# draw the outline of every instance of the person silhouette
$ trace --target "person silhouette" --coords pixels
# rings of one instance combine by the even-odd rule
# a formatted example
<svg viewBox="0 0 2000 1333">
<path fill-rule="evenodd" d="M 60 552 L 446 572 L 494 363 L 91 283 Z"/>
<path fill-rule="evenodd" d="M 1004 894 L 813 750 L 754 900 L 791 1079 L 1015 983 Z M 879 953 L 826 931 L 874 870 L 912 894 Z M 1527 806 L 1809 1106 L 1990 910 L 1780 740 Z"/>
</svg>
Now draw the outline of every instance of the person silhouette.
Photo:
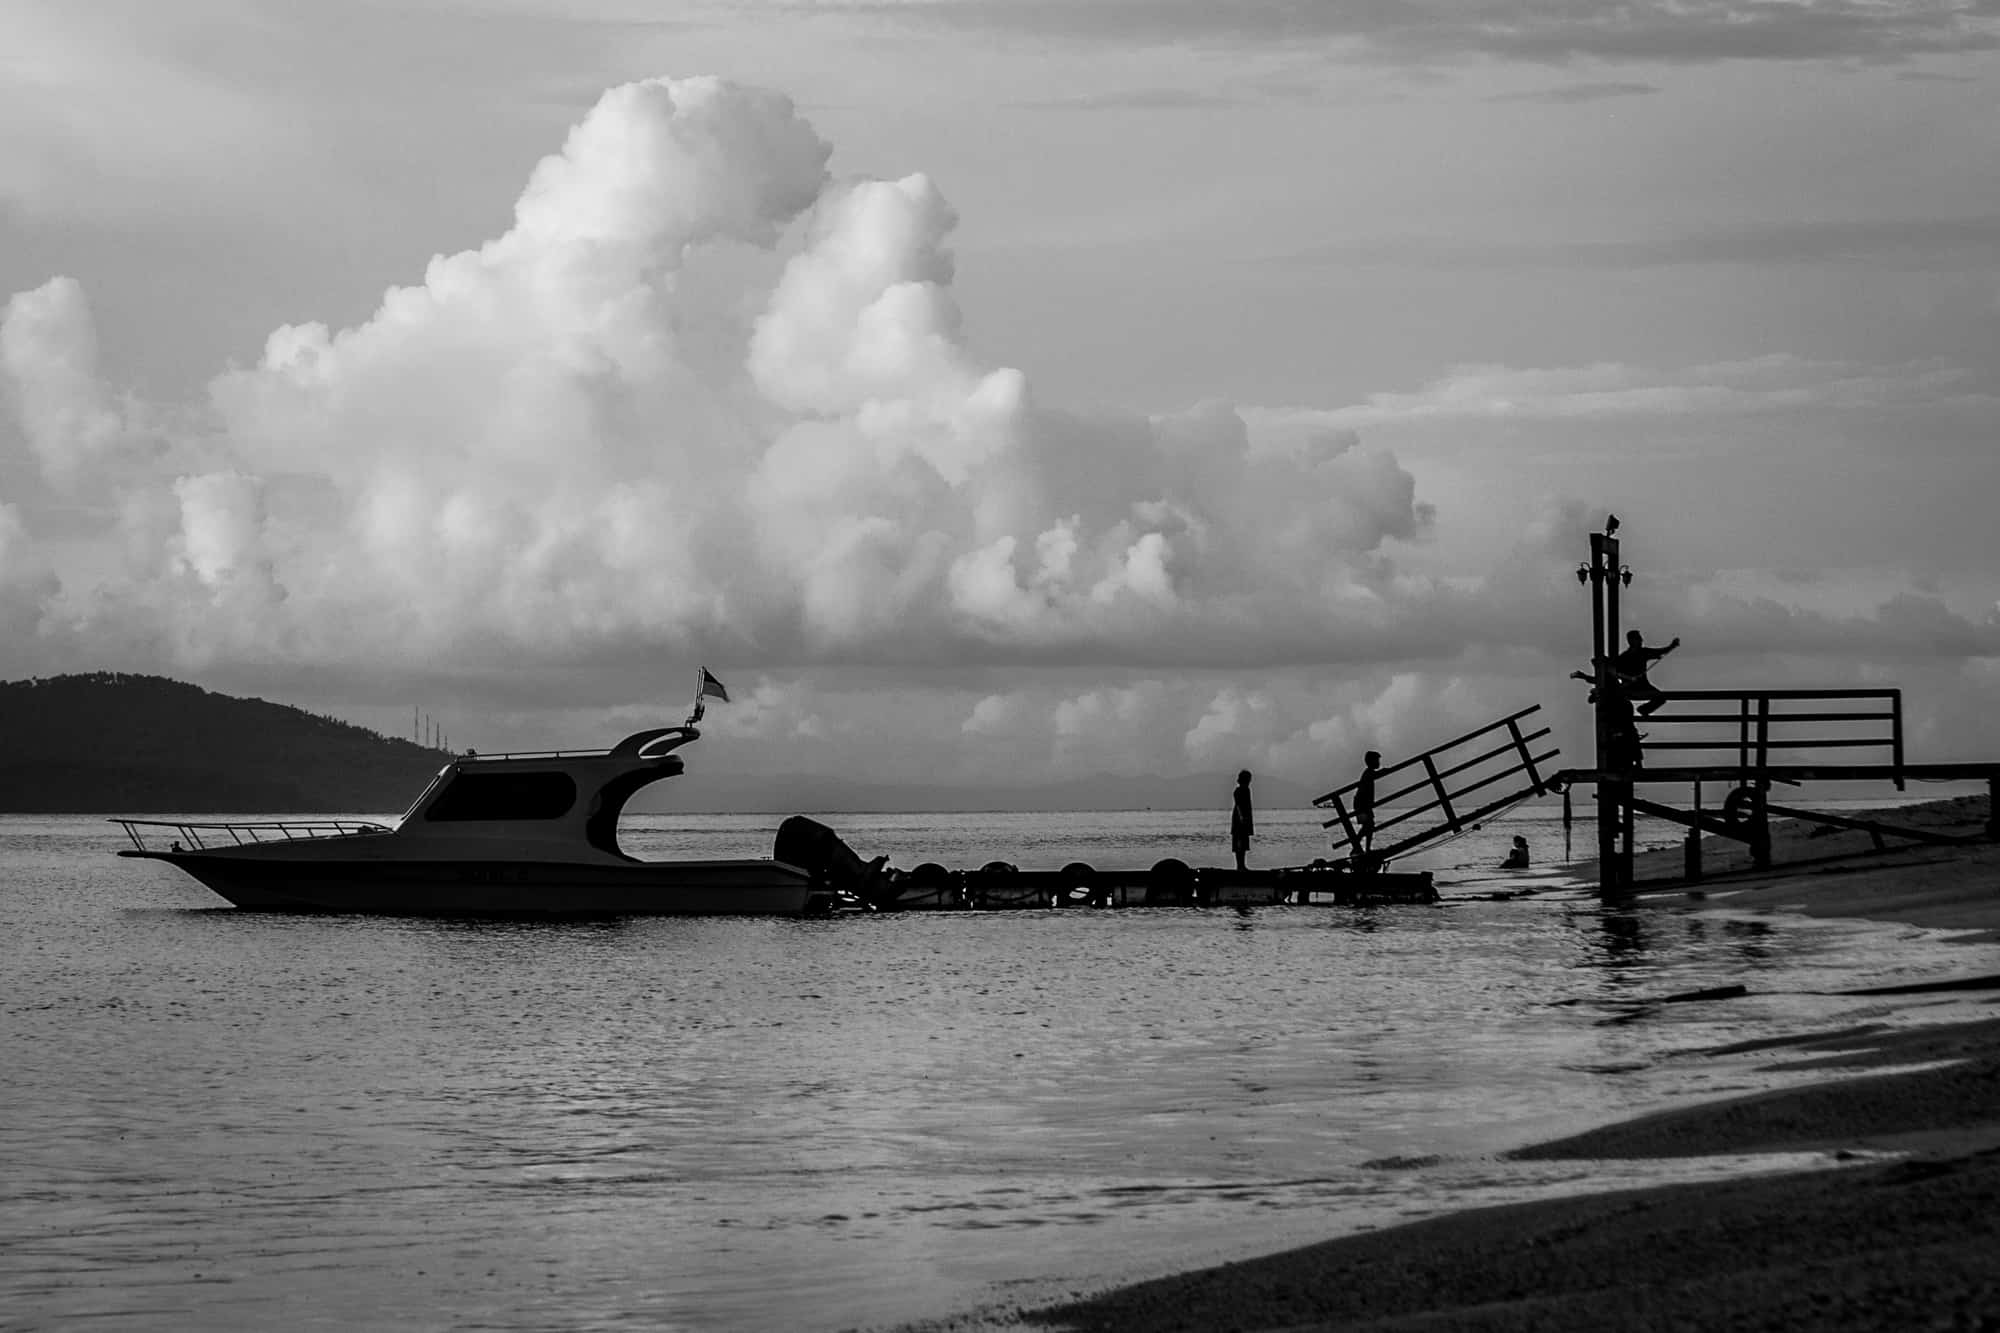
<svg viewBox="0 0 2000 1333">
<path fill-rule="evenodd" d="M 1231 844 L 1238 871 L 1246 870 L 1245 859 L 1254 831 L 1254 814 L 1251 793 L 1252 774 L 1248 769 L 1239 772 L 1233 796 L 1231 818 Z"/>
<path fill-rule="evenodd" d="M 1663 648 L 1652 648 L 1645 645 L 1641 632 L 1635 629 L 1627 632 L 1627 647 L 1612 658 L 1611 667 L 1616 674 L 1621 691 L 1627 698 L 1646 700 L 1636 710 L 1642 717 L 1655 712 L 1667 702 L 1660 691 L 1647 679 L 1650 666 L 1680 646 L 1680 638 L 1676 638 Z"/>
<path fill-rule="evenodd" d="M 1376 777 L 1381 765 L 1381 753 L 1371 750 L 1365 754 L 1363 771 L 1357 782 L 1354 799 L 1355 839 L 1357 850 L 1363 853 L 1371 852 L 1375 826 Z"/>
<path fill-rule="evenodd" d="M 1500 868 L 1505 869 L 1527 869 L 1530 865 L 1530 852 L 1528 843 L 1523 835 L 1515 835 L 1512 840 L 1513 844 Z"/>
</svg>

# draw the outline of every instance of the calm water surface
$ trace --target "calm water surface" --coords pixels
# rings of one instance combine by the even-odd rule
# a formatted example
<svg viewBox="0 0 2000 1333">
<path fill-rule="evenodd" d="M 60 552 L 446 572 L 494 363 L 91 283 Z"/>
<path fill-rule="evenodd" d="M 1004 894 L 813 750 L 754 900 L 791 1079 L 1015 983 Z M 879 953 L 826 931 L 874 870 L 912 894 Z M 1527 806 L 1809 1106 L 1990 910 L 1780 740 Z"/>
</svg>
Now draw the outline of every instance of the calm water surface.
<svg viewBox="0 0 2000 1333">
<path fill-rule="evenodd" d="M 663 919 L 544 925 L 271 916 L 235 912 L 168 867 L 114 860 L 117 829 L 92 819 L 0 819 L 0 1326 L 19 1327 L 841 1328 L 940 1314 L 997 1299 L 1165 1270 L 1449 1207 L 1648 1179 L 1701 1166 L 1512 1164 L 1492 1153 L 1673 1098 L 1752 1085 L 1748 1065 L 1675 1057 L 1700 1046 L 1836 1022 L 1940 1015 L 1803 993 L 1994 968 L 1997 954 L 1903 928 L 1667 908 L 1610 913 L 1551 873 L 1489 874 L 1514 831 L 1554 856 L 1563 838 L 1552 816 L 1518 816 L 1431 855 L 1449 900 L 1440 907 L 915 914 L 811 921 Z M 863 854 L 914 862 L 1141 865 L 1165 855 L 1219 862 L 1220 817 L 1144 814 L 829 817 Z M 628 819 L 626 844 L 643 855 L 768 853 L 776 816 Z M 1324 852 L 1311 813 L 1267 812 L 1254 863 L 1299 862 Z M 1636 1000 L 1731 981 L 1768 993 L 1744 1001 L 1651 1008 Z M 1502 903 L 1481 896 L 1496 886 L 1543 891 Z"/>
</svg>

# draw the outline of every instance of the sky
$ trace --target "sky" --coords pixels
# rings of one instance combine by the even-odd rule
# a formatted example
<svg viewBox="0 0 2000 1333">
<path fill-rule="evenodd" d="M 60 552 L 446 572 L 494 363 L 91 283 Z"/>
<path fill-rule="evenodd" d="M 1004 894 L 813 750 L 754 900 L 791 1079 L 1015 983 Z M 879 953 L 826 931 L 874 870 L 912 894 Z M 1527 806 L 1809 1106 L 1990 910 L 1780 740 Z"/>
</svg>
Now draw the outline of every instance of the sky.
<svg viewBox="0 0 2000 1333">
<path fill-rule="evenodd" d="M 1569 760 L 1584 761 L 1589 608 L 1572 572 L 1606 513 L 1622 519 L 1629 623 L 1684 644 L 1654 678 L 1678 688 L 1902 685 L 1912 760 L 2000 756 L 2000 7 L 1987 0 L 1380 0 L 745 0 L 683 5 L 635 0 L 0 0 L 0 679 L 97 669 L 155 672 L 406 732 L 413 705 L 477 748 L 598 744 L 685 712 L 699 663 L 729 684 L 695 762 L 729 771 L 956 784 L 1253 770 L 1331 788 L 1372 748 L 1407 754 L 1530 703 L 1547 707 Z"/>
</svg>

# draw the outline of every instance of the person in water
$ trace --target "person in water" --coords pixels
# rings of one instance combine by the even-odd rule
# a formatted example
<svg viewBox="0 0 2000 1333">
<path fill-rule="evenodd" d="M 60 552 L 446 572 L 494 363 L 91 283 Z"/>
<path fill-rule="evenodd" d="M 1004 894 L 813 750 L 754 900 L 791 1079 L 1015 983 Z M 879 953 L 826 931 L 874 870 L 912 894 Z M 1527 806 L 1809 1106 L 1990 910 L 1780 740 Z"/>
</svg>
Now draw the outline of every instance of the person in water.
<svg viewBox="0 0 2000 1333">
<path fill-rule="evenodd" d="M 1254 815 L 1251 792 L 1252 773 L 1248 770 L 1239 772 L 1233 798 L 1231 820 L 1231 844 L 1238 871 L 1246 869 L 1245 860 L 1254 832 Z"/>
<path fill-rule="evenodd" d="M 1611 665 L 1622 693 L 1629 698 L 1646 700 L 1636 709 L 1640 716 L 1650 715 L 1665 704 L 1662 692 L 1647 679 L 1650 666 L 1680 646 L 1680 638 L 1676 638 L 1663 648 L 1646 647 L 1640 630 L 1632 630 L 1627 633 L 1627 647 L 1613 657 Z"/>
<path fill-rule="evenodd" d="M 1527 869 L 1530 865 L 1530 852 L 1528 843 L 1524 836 L 1516 834 L 1513 838 L 1513 845 L 1502 864 L 1502 869 Z"/>
<path fill-rule="evenodd" d="M 1375 826 L 1376 777 L 1381 764 L 1381 754 L 1371 750 L 1365 754 L 1363 771 L 1357 783 L 1354 797 L 1355 839 L 1358 852 L 1371 852 Z"/>
</svg>

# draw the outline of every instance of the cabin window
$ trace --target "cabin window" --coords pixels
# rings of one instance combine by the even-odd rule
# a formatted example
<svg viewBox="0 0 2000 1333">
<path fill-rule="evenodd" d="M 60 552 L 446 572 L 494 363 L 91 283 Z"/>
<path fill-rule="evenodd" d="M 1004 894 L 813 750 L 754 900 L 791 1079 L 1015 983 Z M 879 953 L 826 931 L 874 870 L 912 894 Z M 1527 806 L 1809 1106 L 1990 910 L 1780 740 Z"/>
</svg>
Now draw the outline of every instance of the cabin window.
<svg viewBox="0 0 2000 1333">
<path fill-rule="evenodd" d="M 428 821 L 550 820 L 562 817 L 575 805 L 577 786 L 568 774 L 557 772 L 488 773 L 460 772 L 433 802 L 423 816 Z"/>
</svg>

